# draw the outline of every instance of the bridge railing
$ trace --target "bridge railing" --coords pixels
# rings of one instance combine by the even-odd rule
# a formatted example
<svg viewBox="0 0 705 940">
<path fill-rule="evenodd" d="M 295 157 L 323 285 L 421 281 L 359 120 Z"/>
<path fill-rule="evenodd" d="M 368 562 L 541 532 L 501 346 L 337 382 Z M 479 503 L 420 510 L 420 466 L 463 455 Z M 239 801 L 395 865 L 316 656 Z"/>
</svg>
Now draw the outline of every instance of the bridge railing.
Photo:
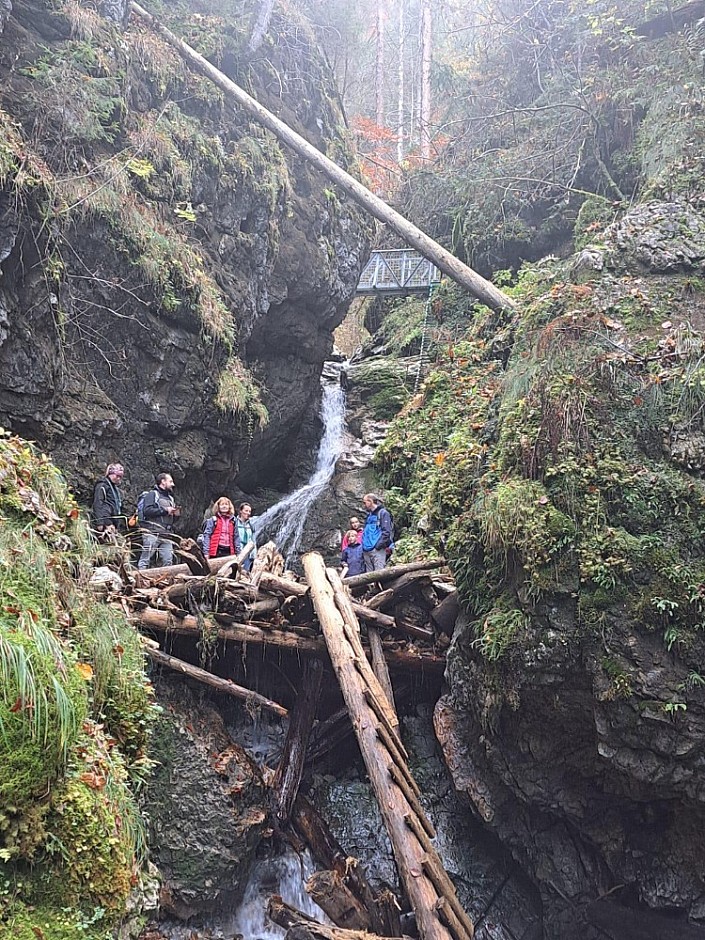
<svg viewBox="0 0 705 940">
<path fill-rule="evenodd" d="M 378 292 L 404 294 L 427 291 L 431 286 L 440 282 L 441 276 L 440 271 L 427 259 L 412 249 L 375 250 L 362 273 L 356 290 L 357 294 L 373 294 Z"/>
</svg>

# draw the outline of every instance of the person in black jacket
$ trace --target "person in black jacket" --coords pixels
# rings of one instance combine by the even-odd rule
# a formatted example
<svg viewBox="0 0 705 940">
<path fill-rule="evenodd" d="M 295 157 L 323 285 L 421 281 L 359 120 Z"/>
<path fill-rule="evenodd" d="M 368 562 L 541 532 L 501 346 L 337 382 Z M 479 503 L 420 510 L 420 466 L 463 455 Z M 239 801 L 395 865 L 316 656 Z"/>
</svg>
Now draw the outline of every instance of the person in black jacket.
<svg viewBox="0 0 705 940">
<path fill-rule="evenodd" d="M 103 538 L 112 536 L 125 529 L 125 518 L 122 512 L 122 497 L 119 486 L 124 476 L 124 469 L 121 463 L 111 463 L 106 469 L 105 476 L 97 482 L 94 489 L 92 513 L 94 527 Z"/>
<path fill-rule="evenodd" d="M 180 515 L 180 507 L 177 507 L 173 496 L 174 482 L 170 474 L 162 472 L 156 475 L 154 488 L 145 496 L 140 524 L 142 536 L 142 550 L 138 563 L 138 569 L 145 569 L 150 567 L 153 558 L 156 554 L 159 566 L 170 566 L 173 560 L 173 544 L 168 536 L 172 531 L 175 518 Z"/>
</svg>

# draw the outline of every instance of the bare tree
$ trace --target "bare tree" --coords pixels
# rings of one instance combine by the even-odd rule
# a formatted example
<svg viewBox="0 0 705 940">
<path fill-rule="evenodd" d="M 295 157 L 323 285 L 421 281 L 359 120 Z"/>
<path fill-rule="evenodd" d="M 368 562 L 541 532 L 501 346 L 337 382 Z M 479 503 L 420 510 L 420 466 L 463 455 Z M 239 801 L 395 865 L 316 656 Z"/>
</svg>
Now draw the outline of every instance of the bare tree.
<svg viewBox="0 0 705 940">
<path fill-rule="evenodd" d="M 405 93 L 405 41 L 406 19 L 406 0 L 399 0 L 398 67 L 398 97 L 397 120 L 397 161 L 401 164 L 404 158 L 404 115 Z"/>
<path fill-rule="evenodd" d="M 252 53 L 256 52 L 267 32 L 274 9 L 276 0 L 261 0 L 256 19 L 254 23 L 248 44 L 248 51 Z"/>
<path fill-rule="evenodd" d="M 427 162 L 430 158 L 431 84 L 432 42 L 432 21 L 430 0 L 421 0 L 421 90 L 420 113 L 420 131 L 421 153 L 422 159 Z"/>
<path fill-rule="evenodd" d="M 375 86 L 375 100 L 376 122 L 379 127 L 385 123 L 384 110 L 384 31 L 385 21 L 384 0 L 377 0 L 376 41 Z"/>
</svg>

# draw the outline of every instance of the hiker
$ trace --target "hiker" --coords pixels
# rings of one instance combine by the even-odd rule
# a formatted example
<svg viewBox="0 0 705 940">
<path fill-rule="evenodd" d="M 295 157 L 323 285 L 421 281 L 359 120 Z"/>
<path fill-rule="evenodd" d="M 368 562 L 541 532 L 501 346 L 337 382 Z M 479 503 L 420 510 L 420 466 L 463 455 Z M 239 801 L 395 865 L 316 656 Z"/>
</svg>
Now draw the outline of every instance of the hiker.
<svg viewBox="0 0 705 940">
<path fill-rule="evenodd" d="M 203 542 L 202 546 L 203 554 L 208 558 L 213 558 L 239 554 L 241 546 L 234 506 L 230 499 L 224 496 L 216 500 L 213 507 L 214 511 L 213 515 L 206 521 L 203 533 Z"/>
<path fill-rule="evenodd" d="M 345 533 L 344 541 L 347 543 L 341 552 L 341 575 L 342 579 L 363 573 L 365 569 L 362 544 L 359 538 L 360 533 L 354 529 L 352 529 Z"/>
<path fill-rule="evenodd" d="M 391 515 L 384 506 L 383 501 L 377 494 L 369 493 L 363 497 L 363 503 L 368 512 L 363 531 L 362 542 L 365 572 L 381 570 L 385 567 L 387 558 L 387 550 L 393 544 L 393 523 Z"/>
<path fill-rule="evenodd" d="M 148 569 L 151 565 L 152 559 L 156 555 L 160 566 L 170 566 L 173 561 L 173 544 L 169 537 L 173 529 L 174 519 L 180 515 L 180 507 L 176 506 L 173 495 L 174 483 L 172 476 L 164 471 L 156 475 L 153 489 L 142 494 L 138 503 L 138 514 L 142 537 L 142 550 L 138 563 L 138 569 Z"/>
<path fill-rule="evenodd" d="M 122 513 L 122 497 L 119 486 L 124 476 L 124 469 L 121 463 L 110 463 L 106 469 L 105 476 L 96 483 L 94 490 L 92 513 L 94 526 L 101 538 L 109 538 L 125 529 L 125 518 Z"/>
<path fill-rule="evenodd" d="M 341 552 L 347 548 L 349 544 L 349 537 L 351 536 L 351 532 L 354 532 L 356 542 L 361 542 L 363 526 L 358 517 L 353 515 L 349 520 L 349 530 L 344 534 L 341 545 Z"/>
<path fill-rule="evenodd" d="M 243 502 L 238 507 L 236 524 L 237 524 L 238 537 L 240 546 L 239 551 L 242 551 L 250 542 L 255 543 L 255 547 L 243 564 L 244 570 L 250 571 L 254 560 L 256 549 L 256 538 L 250 518 L 252 514 L 252 508 L 249 503 Z"/>
</svg>

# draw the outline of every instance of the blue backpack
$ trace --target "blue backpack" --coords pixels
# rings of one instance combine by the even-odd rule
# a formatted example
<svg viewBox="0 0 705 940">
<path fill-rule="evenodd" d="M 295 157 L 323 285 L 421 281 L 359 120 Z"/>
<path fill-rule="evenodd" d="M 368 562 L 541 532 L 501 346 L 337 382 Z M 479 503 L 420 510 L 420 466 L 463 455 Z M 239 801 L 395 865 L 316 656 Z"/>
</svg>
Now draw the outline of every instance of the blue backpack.
<svg viewBox="0 0 705 940">
<path fill-rule="evenodd" d="M 373 551 L 383 533 L 379 524 L 378 509 L 367 517 L 363 531 L 362 546 L 364 551 Z M 389 548 L 393 548 L 394 544 L 393 539 L 393 522 L 392 525 L 392 539 Z"/>
</svg>

